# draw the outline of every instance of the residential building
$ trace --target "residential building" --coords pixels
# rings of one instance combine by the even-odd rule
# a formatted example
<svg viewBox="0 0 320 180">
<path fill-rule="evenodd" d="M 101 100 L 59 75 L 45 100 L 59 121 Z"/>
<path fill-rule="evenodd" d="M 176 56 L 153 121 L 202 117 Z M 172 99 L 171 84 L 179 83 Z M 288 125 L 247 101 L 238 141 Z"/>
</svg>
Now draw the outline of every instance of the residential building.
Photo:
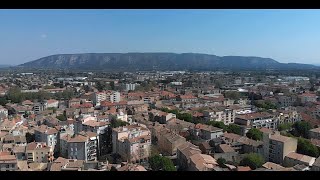
<svg viewBox="0 0 320 180">
<path fill-rule="evenodd" d="M 106 144 L 106 137 L 105 135 L 110 124 L 109 122 L 105 121 L 98 121 L 98 118 L 96 117 L 88 116 L 86 117 L 85 117 L 76 121 L 75 122 L 75 133 L 78 133 L 82 131 L 89 132 L 93 132 L 97 134 L 98 139 L 97 143 L 98 155 L 101 155 L 102 151 L 103 144 Z"/>
<path fill-rule="evenodd" d="M 320 128 L 315 128 L 310 130 L 309 131 L 309 137 L 312 139 L 319 139 L 320 141 Z"/>
<path fill-rule="evenodd" d="M 125 85 L 125 90 L 127 91 L 131 91 L 129 90 L 134 91 L 136 87 L 136 84 L 130 83 L 126 84 Z"/>
<path fill-rule="evenodd" d="M 191 156 L 190 157 L 190 161 L 188 169 L 190 171 L 213 171 L 214 167 L 218 166 L 218 164 L 214 158 L 212 156 L 204 154 L 195 154 Z"/>
<path fill-rule="evenodd" d="M 317 102 L 317 95 L 312 93 L 304 93 L 298 96 L 299 98 L 301 103 L 304 104 L 308 102 Z"/>
<path fill-rule="evenodd" d="M 59 136 L 59 132 L 56 128 L 52 128 L 45 125 L 40 125 L 42 126 L 36 127 L 34 128 L 35 136 L 35 141 L 38 142 L 45 142 L 47 146 L 51 148 L 51 151 L 55 151 L 55 152 L 59 150 L 59 148 L 55 146 L 60 144 L 58 144 Z"/>
<path fill-rule="evenodd" d="M 141 160 L 146 160 L 150 156 L 151 140 L 151 133 L 149 129 L 138 124 L 134 124 L 134 125 L 125 126 L 117 128 L 113 128 L 112 131 L 112 141 L 113 153 L 117 153 L 121 156 L 123 160 L 126 160 L 130 162 L 137 162 Z"/>
<path fill-rule="evenodd" d="M 301 114 L 296 111 L 288 110 L 290 111 L 283 110 L 279 110 L 278 119 L 278 124 L 289 123 L 294 123 L 302 120 L 302 118 Z"/>
<path fill-rule="evenodd" d="M 33 109 L 36 114 L 40 113 L 40 112 L 45 110 L 46 108 L 47 110 L 47 102 L 41 102 L 39 103 L 35 103 L 33 107 Z"/>
<path fill-rule="evenodd" d="M 296 98 L 292 97 L 294 96 L 289 96 L 281 95 L 276 97 L 278 101 L 279 106 L 281 107 L 285 107 L 294 106 L 292 105 L 296 102 Z"/>
<path fill-rule="evenodd" d="M 92 93 L 93 97 L 92 102 L 96 105 L 100 105 L 100 102 L 103 101 L 107 100 L 107 94 L 104 92 L 97 92 L 93 94 Z"/>
<path fill-rule="evenodd" d="M 97 148 L 98 138 L 96 133 L 90 132 L 80 132 L 77 134 L 72 135 L 74 136 L 66 135 L 60 140 L 62 141 L 61 146 L 62 152 L 65 154 L 67 150 L 67 158 L 70 159 L 74 159 L 88 161 L 96 161 L 97 159 Z"/>
<path fill-rule="evenodd" d="M 47 146 L 45 142 L 30 142 L 32 143 L 28 143 L 26 149 L 27 156 L 27 160 L 28 162 L 43 163 L 47 163 L 49 159 L 51 154 L 50 155 L 50 150 L 51 148 Z"/>
<path fill-rule="evenodd" d="M 221 106 L 219 107 L 212 108 L 209 110 L 207 110 L 203 112 L 203 114 L 206 120 L 209 121 L 215 121 L 222 122 L 227 125 L 231 124 L 229 123 L 234 123 L 234 122 L 236 115 L 236 111 L 230 108 L 230 109 L 226 107 Z"/>
<path fill-rule="evenodd" d="M 284 159 L 288 154 L 292 152 L 296 152 L 297 148 L 297 139 L 280 135 L 280 133 L 276 131 L 269 131 L 265 129 L 262 129 L 263 134 L 264 150 L 264 154 L 265 160 L 279 164 L 283 164 Z"/>
<path fill-rule="evenodd" d="M 120 92 L 111 92 L 113 93 L 109 94 L 109 100 L 111 103 L 115 103 L 113 102 L 118 103 L 121 101 Z"/>
<path fill-rule="evenodd" d="M 202 124 L 199 123 L 198 125 L 197 123 L 192 131 L 192 134 L 199 137 L 200 138 L 205 140 L 208 141 L 212 139 L 217 138 L 223 135 L 223 129 L 217 128 L 213 126 Z"/>
<path fill-rule="evenodd" d="M 15 156 L 16 155 L 0 155 L 0 171 L 16 171 L 18 169 L 17 164 L 17 160 Z"/>
<path fill-rule="evenodd" d="M 8 116 L 8 109 L 7 109 L 0 105 L 0 119 L 7 118 Z"/>
<path fill-rule="evenodd" d="M 303 165 L 301 164 L 308 166 L 308 167 L 312 167 L 316 159 L 316 158 L 309 156 L 301 154 L 294 152 L 292 152 L 285 156 L 283 164 L 286 167 L 292 167 L 296 165 Z"/>
<path fill-rule="evenodd" d="M 195 145 L 189 142 L 185 142 L 185 143 L 177 147 L 177 164 L 180 170 L 184 170 L 188 169 L 189 165 L 190 159 L 191 156 L 197 154 L 201 154 L 201 151 L 198 146 Z"/>
<path fill-rule="evenodd" d="M 311 171 L 320 171 L 320 157 L 318 157 L 315 161 L 312 166 Z"/>
<path fill-rule="evenodd" d="M 241 125 L 247 126 L 253 128 L 261 128 L 263 127 L 271 129 L 276 129 L 277 127 L 278 119 L 275 115 L 265 112 L 257 112 L 248 114 L 241 115 L 237 115 L 236 120 L 235 118 L 235 123 Z"/>
<path fill-rule="evenodd" d="M 185 138 L 166 128 L 163 128 L 159 133 L 159 134 L 157 137 L 157 145 L 160 150 L 162 154 L 170 155 L 171 156 L 176 155 L 177 151 L 177 147 L 186 142 L 186 140 Z"/>
<path fill-rule="evenodd" d="M 59 106 L 59 101 L 54 99 L 50 99 L 46 101 L 47 105 L 47 108 L 58 108 Z"/>
</svg>

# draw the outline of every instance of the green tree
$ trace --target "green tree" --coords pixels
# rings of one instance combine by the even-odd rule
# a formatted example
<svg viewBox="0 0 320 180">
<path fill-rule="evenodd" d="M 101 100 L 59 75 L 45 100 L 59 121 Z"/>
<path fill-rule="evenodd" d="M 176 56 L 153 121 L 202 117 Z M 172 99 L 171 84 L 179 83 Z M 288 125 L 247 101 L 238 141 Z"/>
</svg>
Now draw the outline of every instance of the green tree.
<svg viewBox="0 0 320 180">
<path fill-rule="evenodd" d="M 4 97 L 0 97 L 0 105 L 5 106 L 5 104 L 9 103 L 8 102 L 6 98 Z"/>
<path fill-rule="evenodd" d="M 227 161 L 225 161 L 227 160 L 221 157 L 217 159 L 217 163 L 218 163 L 220 167 L 225 168 L 226 166 L 225 165 Z"/>
<path fill-rule="evenodd" d="M 213 125 L 212 126 L 220 128 L 224 130 L 225 132 L 227 128 L 227 127 L 223 122 L 219 121 L 210 121 L 205 124 L 209 125 Z"/>
<path fill-rule="evenodd" d="M 298 138 L 298 142 L 297 151 L 298 153 L 314 157 L 319 157 L 319 149 L 308 140 L 303 138 Z"/>
<path fill-rule="evenodd" d="M 26 139 L 27 143 L 34 142 L 35 140 L 35 134 L 32 134 L 28 132 L 26 134 Z"/>
<path fill-rule="evenodd" d="M 67 119 L 67 117 L 63 114 L 59 115 L 56 117 L 56 118 L 60 120 L 61 121 L 66 121 Z"/>
<path fill-rule="evenodd" d="M 111 90 L 115 90 L 115 85 L 114 81 L 111 81 L 110 84 Z"/>
<path fill-rule="evenodd" d="M 289 130 L 292 128 L 293 124 L 291 123 L 282 123 L 284 124 L 280 124 L 278 127 L 279 132 L 280 131 Z"/>
<path fill-rule="evenodd" d="M 232 133 L 236 134 L 241 135 L 241 127 L 237 125 L 233 124 L 229 124 L 231 125 L 227 126 L 227 129 L 226 129 L 228 133 Z"/>
<path fill-rule="evenodd" d="M 309 130 L 312 129 L 312 125 L 308 122 L 304 121 L 300 121 L 293 124 L 294 131 L 293 132 L 293 134 L 296 136 L 301 136 L 305 138 L 308 138 L 309 136 Z"/>
<path fill-rule="evenodd" d="M 249 130 L 246 134 L 247 137 L 255 140 L 262 140 L 263 136 L 263 134 L 259 129 L 253 128 Z"/>
<path fill-rule="evenodd" d="M 152 170 L 155 171 L 176 171 L 176 169 L 173 163 L 169 158 L 160 156 L 161 155 L 155 155 L 151 157 L 150 156 L 149 161 L 150 165 Z"/>
<path fill-rule="evenodd" d="M 226 91 L 224 95 L 225 97 L 230 99 L 239 100 L 241 95 L 240 94 L 239 92 L 233 91 Z"/>
<path fill-rule="evenodd" d="M 249 153 L 251 154 L 247 154 L 240 162 L 240 165 L 243 166 L 248 166 L 252 169 L 256 169 L 262 167 L 262 166 L 265 162 L 263 157 L 259 154 L 255 153 Z"/>
<path fill-rule="evenodd" d="M 163 171 L 176 171 L 176 168 L 173 163 L 172 160 L 166 157 L 163 157 L 162 159 L 162 163 Z"/>
</svg>

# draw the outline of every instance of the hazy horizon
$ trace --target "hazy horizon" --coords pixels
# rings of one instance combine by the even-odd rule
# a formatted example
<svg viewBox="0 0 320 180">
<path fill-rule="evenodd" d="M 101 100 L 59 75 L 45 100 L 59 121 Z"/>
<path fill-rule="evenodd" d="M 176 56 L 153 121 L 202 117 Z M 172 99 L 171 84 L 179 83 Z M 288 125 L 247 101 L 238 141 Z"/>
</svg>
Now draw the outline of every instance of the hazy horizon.
<svg viewBox="0 0 320 180">
<path fill-rule="evenodd" d="M 279 62 L 288 63 L 320 64 L 318 60 L 320 56 L 317 48 L 320 44 L 320 26 L 317 22 L 320 17 L 320 10 L 0 10 L 0 21 L 3 25 L 0 31 L 0 64 L 17 65 L 44 57 L 56 54 L 97 53 L 158 52 L 187 53 L 201 53 L 222 56 L 255 56 L 274 59 Z"/>
</svg>

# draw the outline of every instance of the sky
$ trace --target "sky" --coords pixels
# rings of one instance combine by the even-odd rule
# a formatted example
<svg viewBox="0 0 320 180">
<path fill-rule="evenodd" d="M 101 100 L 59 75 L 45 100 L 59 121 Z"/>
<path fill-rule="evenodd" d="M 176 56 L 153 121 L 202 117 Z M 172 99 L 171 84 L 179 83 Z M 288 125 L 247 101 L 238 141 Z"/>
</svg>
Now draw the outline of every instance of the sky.
<svg viewBox="0 0 320 180">
<path fill-rule="evenodd" d="M 73 10 L 0 10 L 0 64 L 16 65 L 43 57 L 55 54 L 88 53 L 101 53 L 116 52 L 120 53 L 135 52 L 146 52 L 203 53 L 221 56 L 235 55 L 244 56 L 255 56 L 272 58 L 280 62 L 290 62 L 316 64 L 320 64 L 320 10 L 197 10 Z"/>
</svg>

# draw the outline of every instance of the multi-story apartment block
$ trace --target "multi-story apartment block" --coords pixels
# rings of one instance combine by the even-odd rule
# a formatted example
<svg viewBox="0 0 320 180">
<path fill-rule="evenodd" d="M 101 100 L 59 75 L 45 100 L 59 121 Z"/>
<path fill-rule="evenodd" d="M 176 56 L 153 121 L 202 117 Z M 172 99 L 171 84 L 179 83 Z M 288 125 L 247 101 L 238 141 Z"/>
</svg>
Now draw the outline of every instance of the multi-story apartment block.
<svg viewBox="0 0 320 180">
<path fill-rule="evenodd" d="M 277 127 L 278 119 L 279 118 L 274 115 L 266 112 L 255 112 L 257 113 L 253 113 L 241 115 L 237 115 L 236 120 L 235 118 L 235 123 L 240 125 L 244 125 L 248 127 L 255 128 L 261 128 L 263 127 L 271 129 L 276 129 Z"/>
<path fill-rule="evenodd" d="M 304 93 L 300 95 L 299 94 L 299 98 L 302 104 L 309 102 L 316 102 L 317 100 L 317 96 L 316 94 L 308 93 Z"/>
<path fill-rule="evenodd" d="M 113 93 L 109 94 L 109 99 L 111 103 L 117 102 L 116 103 L 120 102 L 121 99 L 120 94 L 119 92 L 111 92 Z"/>
<path fill-rule="evenodd" d="M 116 128 L 115 127 L 112 131 L 112 137 L 113 153 L 117 153 L 117 154 L 121 155 L 122 159 L 125 160 L 132 162 L 136 162 L 141 160 L 145 160 L 150 156 L 151 140 L 151 132 L 145 127 L 140 126 L 142 125 L 134 124 L 136 125 L 132 125 Z"/>
<path fill-rule="evenodd" d="M 236 111 L 233 109 L 225 107 L 216 107 L 214 108 L 209 109 L 211 110 L 207 110 L 203 112 L 204 116 L 207 121 L 220 121 L 227 125 L 231 124 L 229 123 L 234 123 L 235 118 L 236 114 Z"/>
<path fill-rule="evenodd" d="M 96 161 L 97 159 L 97 149 L 98 137 L 96 133 L 90 132 L 80 132 L 80 133 L 72 135 L 73 136 L 66 134 L 65 135 L 61 137 L 61 144 L 60 149 L 61 155 L 68 158 L 69 159 L 75 159 L 87 161 Z"/>
<path fill-rule="evenodd" d="M 279 106 L 282 107 L 287 107 L 291 106 L 296 102 L 296 98 L 295 98 L 291 96 L 279 95 L 281 96 L 278 96 L 276 97 L 278 101 Z"/>
<path fill-rule="evenodd" d="M 284 159 L 288 154 L 292 152 L 296 152 L 297 148 L 297 139 L 280 135 L 281 134 L 277 131 L 273 131 L 269 130 L 263 128 L 262 131 L 263 131 L 264 153 L 265 160 L 279 164 L 283 164 Z"/>
<path fill-rule="evenodd" d="M 96 117 L 88 116 L 81 119 L 79 119 L 76 121 L 75 122 L 75 133 L 78 133 L 82 131 L 89 132 L 93 132 L 97 134 L 98 139 L 97 143 L 98 155 L 101 155 L 102 150 L 100 149 L 103 147 L 102 145 L 107 143 L 105 134 L 107 133 L 107 128 L 109 127 L 110 123 L 106 121 L 98 121 L 98 118 Z"/>
<path fill-rule="evenodd" d="M 136 87 L 136 84 L 128 83 L 130 84 L 125 84 L 125 89 L 126 91 L 130 91 L 130 90 L 134 91 Z"/>
<path fill-rule="evenodd" d="M 51 155 L 50 150 L 51 148 L 47 146 L 45 142 L 32 142 L 28 144 L 27 145 L 26 149 L 27 157 L 27 161 L 29 162 L 44 163 L 48 162 L 49 159 Z"/>
<path fill-rule="evenodd" d="M 34 128 L 35 136 L 35 141 L 38 142 L 45 142 L 47 146 L 51 148 L 51 151 L 55 151 L 55 152 L 59 150 L 59 147 L 56 147 L 56 145 L 59 146 L 58 142 L 59 138 L 59 132 L 56 128 L 52 128 L 45 125 L 40 125 L 42 126 L 36 127 Z"/>
<path fill-rule="evenodd" d="M 0 119 L 8 117 L 8 110 L 2 106 L 0 106 Z"/>
<path fill-rule="evenodd" d="M 100 102 L 103 101 L 107 100 L 107 94 L 104 92 L 97 92 L 93 94 L 92 93 L 93 97 L 92 102 L 96 105 L 100 105 Z"/>
<path fill-rule="evenodd" d="M 45 110 L 46 108 L 47 110 L 47 102 L 42 102 L 40 103 L 35 103 L 33 107 L 33 111 L 36 113 L 40 113 L 40 112 Z"/>
</svg>

